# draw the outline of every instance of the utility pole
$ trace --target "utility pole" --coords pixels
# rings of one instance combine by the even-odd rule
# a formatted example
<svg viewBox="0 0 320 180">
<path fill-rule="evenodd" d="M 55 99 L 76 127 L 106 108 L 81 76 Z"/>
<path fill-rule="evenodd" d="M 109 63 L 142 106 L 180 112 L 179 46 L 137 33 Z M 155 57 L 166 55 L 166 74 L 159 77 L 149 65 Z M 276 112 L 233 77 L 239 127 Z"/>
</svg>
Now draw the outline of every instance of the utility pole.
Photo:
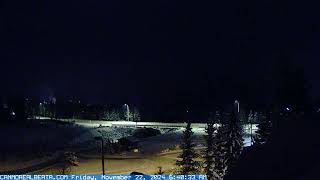
<svg viewBox="0 0 320 180">
<path fill-rule="evenodd" d="M 102 137 L 95 137 L 95 140 L 99 141 L 100 139 L 101 143 L 101 153 L 102 167 L 102 172 L 104 176 L 105 174 L 105 170 L 104 155 L 104 142 Z"/>
</svg>

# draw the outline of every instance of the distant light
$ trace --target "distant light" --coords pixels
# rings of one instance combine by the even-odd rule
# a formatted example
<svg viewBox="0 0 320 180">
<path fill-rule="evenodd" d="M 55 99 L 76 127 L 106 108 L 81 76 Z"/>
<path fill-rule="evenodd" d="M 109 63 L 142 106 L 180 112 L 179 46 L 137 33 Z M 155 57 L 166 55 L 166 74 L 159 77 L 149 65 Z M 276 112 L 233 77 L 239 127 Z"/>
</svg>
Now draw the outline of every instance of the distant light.
<svg viewBox="0 0 320 180">
<path fill-rule="evenodd" d="M 12 112 L 11 115 L 15 116 L 15 112 Z"/>
<path fill-rule="evenodd" d="M 139 152 L 139 148 L 138 150 L 137 148 L 133 150 L 133 152 L 138 153 Z"/>
<path fill-rule="evenodd" d="M 41 106 L 42 104 L 40 101 L 39 105 Z"/>
<path fill-rule="evenodd" d="M 290 111 L 290 108 L 287 107 L 286 110 L 289 111 Z"/>
</svg>

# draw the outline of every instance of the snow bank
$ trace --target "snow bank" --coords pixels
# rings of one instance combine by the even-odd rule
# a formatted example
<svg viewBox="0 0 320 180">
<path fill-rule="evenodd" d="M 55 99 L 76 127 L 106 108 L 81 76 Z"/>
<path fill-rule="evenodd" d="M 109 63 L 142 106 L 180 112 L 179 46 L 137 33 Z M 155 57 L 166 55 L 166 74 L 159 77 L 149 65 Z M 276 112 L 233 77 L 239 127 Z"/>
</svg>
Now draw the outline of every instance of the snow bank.
<svg viewBox="0 0 320 180">
<path fill-rule="evenodd" d="M 86 143 L 94 140 L 95 137 L 101 137 L 106 140 L 108 139 L 111 141 L 116 141 L 121 138 L 129 136 L 133 135 L 132 134 L 134 129 L 132 128 L 125 128 L 107 127 L 101 127 L 99 128 L 92 128 L 87 131 L 79 136 L 74 138 L 70 143 L 70 145 L 74 145 L 84 143 Z"/>
</svg>

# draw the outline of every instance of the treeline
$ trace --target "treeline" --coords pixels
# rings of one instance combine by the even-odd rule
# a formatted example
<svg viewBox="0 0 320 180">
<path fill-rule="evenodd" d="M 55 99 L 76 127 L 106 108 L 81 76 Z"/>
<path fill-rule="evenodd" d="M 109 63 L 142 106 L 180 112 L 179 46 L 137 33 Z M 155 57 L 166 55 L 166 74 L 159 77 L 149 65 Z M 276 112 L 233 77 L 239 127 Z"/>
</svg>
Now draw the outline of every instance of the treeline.
<svg viewBox="0 0 320 180">
<path fill-rule="evenodd" d="M 9 121 L 7 122 L 16 121 L 24 121 L 28 118 L 31 119 L 38 117 L 48 117 L 52 119 L 57 119 L 61 118 L 70 119 L 105 120 L 116 121 L 124 120 L 127 121 L 145 121 L 176 122 L 183 122 L 187 119 L 191 119 L 195 122 L 203 123 L 207 123 L 208 119 L 198 119 L 192 116 L 194 112 L 188 111 L 184 113 L 179 113 L 182 115 L 174 121 L 164 119 L 148 118 L 144 117 L 144 113 L 137 106 L 131 105 L 97 105 L 87 104 L 75 99 L 66 100 L 62 98 L 58 99 L 52 97 L 42 101 L 37 100 L 34 98 L 27 98 L 16 96 L 18 97 L 11 98 L 1 104 L 0 108 L 1 122 Z M 240 108 L 239 119 L 243 124 L 256 124 L 266 117 L 266 110 L 259 108 L 254 109 L 246 105 L 242 105 Z M 209 119 L 212 119 L 216 116 L 221 117 L 217 123 L 223 123 L 228 121 L 228 118 L 226 118 L 229 114 L 230 107 L 224 111 L 221 109 L 217 109 L 209 113 L 203 112 L 203 114 L 209 114 Z M 286 111 L 285 107 L 280 111 Z"/>
<path fill-rule="evenodd" d="M 241 112 L 235 108 L 231 112 L 222 114 L 217 112 L 209 118 L 206 129 L 206 134 L 204 137 L 206 144 L 205 150 L 196 150 L 196 146 L 192 139 L 193 133 L 191 125 L 191 121 L 189 121 L 183 135 L 181 146 L 182 151 L 176 163 L 177 167 L 177 173 L 182 174 L 207 174 L 208 179 L 215 180 L 221 179 L 235 167 L 244 147 L 243 130 L 242 122 L 240 120 Z M 266 143 L 271 136 L 272 129 L 271 112 L 266 112 L 265 116 L 261 116 L 257 131 L 253 137 L 255 145 L 260 145 Z M 259 113 L 249 113 L 247 119 L 254 119 Z"/>
<path fill-rule="evenodd" d="M 29 119 L 34 119 L 40 117 L 47 117 L 53 119 L 57 119 L 61 118 L 68 119 L 78 119 L 101 120 L 105 120 L 118 121 L 122 120 L 133 121 L 141 121 L 141 115 L 138 107 L 126 105 L 95 105 L 83 103 L 79 100 L 70 99 L 68 100 L 62 99 L 57 99 L 52 97 L 47 99 L 43 101 L 40 101 L 34 98 L 26 98 L 22 96 L 15 96 L 11 98 L 8 98 L 0 103 L 0 123 L 21 122 L 25 122 Z"/>
</svg>

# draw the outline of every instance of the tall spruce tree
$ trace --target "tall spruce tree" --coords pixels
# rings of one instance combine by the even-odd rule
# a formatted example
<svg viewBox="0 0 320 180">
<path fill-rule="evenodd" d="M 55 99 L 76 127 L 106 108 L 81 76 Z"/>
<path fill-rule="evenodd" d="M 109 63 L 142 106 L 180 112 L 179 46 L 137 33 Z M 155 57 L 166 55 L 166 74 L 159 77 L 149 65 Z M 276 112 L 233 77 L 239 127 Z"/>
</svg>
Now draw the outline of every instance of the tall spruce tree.
<svg viewBox="0 0 320 180">
<path fill-rule="evenodd" d="M 226 152 L 225 143 L 226 143 L 224 133 L 226 129 L 225 124 L 220 124 L 220 125 L 215 136 L 215 139 L 213 147 L 214 151 L 213 149 L 214 168 L 214 171 L 217 176 L 222 178 L 225 174 L 226 169 L 225 156 Z M 218 177 L 217 179 L 219 179 Z"/>
<path fill-rule="evenodd" d="M 214 125 L 214 121 L 210 121 L 210 119 L 205 130 L 206 131 L 206 135 L 204 135 L 204 138 L 206 142 L 206 148 L 204 152 L 204 163 L 205 167 L 204 170 L 206 174 L 208 179 L 213 179 L 214 175 L 214 137 L 215 128 Z"/>
<path fill-rule="evenodd" d="M 231 114 L 229 120 L 226 124 L 221 124 L 216 135 L 215 139 L 216 141 L 214 146 L 215 152 L 214 151 L 215 167 L 215 171 L 222 179 L 226 173 L 231 169 L 233 168 L 236 162 L 239 157 L 243 147 L 242 128 L 237 114 L 238 112 L 234 110 Z"/>
<path fill-rule="evenodd" d="M 204 152 L 204 170 L 209 180 L 216 180 L 220 179 L 220 177 L 216 171 L 216 165 L 215 161 L 217 158 L 215 142 L 216 141 L 215 137 L 216 135 L 217 127 L 215 127 L 216 122 L 217 122 L 219 117 L 216 112 L 216 114 L 213 119 L 209 119 L 209 123 L 208 121 L 206 129 L 206 134 L 204 137 L 207 146 Z"/>
<path fill-rule="evenodd" d="M 248 115 L 248 122 L 250 126 L 250 144 L 253 145 L 254 143 L 253 129 L 254 119 L 254 114 L 252 110 L 251 109 Z"/>
<path fill-rule="evenodd" d="M 262 144 L 266 142 L 267 142 L 271 135 L 272 129 L 271 115 L 269 111 L 267 111 L 265 116 L 260 119 L 261 120 L 258 125 L 258 129 L 254 138 L 256 144 Z"/>
<path fill-rule="evenodd" d="M 182 153 L 179 157 L 181 159 L 176 161 L 176 165 L 180 167 L 181 168 L 180 171 L 181 174 L 196 174 L 200 172 L 200 163 L 201 162 L 194 160 L 200 156 L 195 152 L 194 146 L 195 148 L 195 144 L 192 141 L 192 136 L 193 134 L 190 121 L 188 122 L 187 126 L 184 132 L 183 133 L 183 140 L 181 145 Z"/>
<path fill-rule="evenodd" d="M 224 133 L 226 141 L 225 145 L 226 147 L 225 162 L 227 167 L 227 171 L 228 171 L 233 168 L 240 155 L 243 148 L 243 140 L 242 133 L 243 135 L 242 128 L 242 127 L 238 118 L 237 119 L 236 111 L 232 111 L 230 118 L 229 124 L 227 125 L 227 129 L 225 133 Z"/>
<path fill-rule="evenodd" d="M 135 107 L 134 106 L 133 111 L 130 112 L 131 116 L 130 114 L 132 121 L 137 122 L 141 121 L 141 118 L 140 113 L 137 107 Z"/>
</svg>

